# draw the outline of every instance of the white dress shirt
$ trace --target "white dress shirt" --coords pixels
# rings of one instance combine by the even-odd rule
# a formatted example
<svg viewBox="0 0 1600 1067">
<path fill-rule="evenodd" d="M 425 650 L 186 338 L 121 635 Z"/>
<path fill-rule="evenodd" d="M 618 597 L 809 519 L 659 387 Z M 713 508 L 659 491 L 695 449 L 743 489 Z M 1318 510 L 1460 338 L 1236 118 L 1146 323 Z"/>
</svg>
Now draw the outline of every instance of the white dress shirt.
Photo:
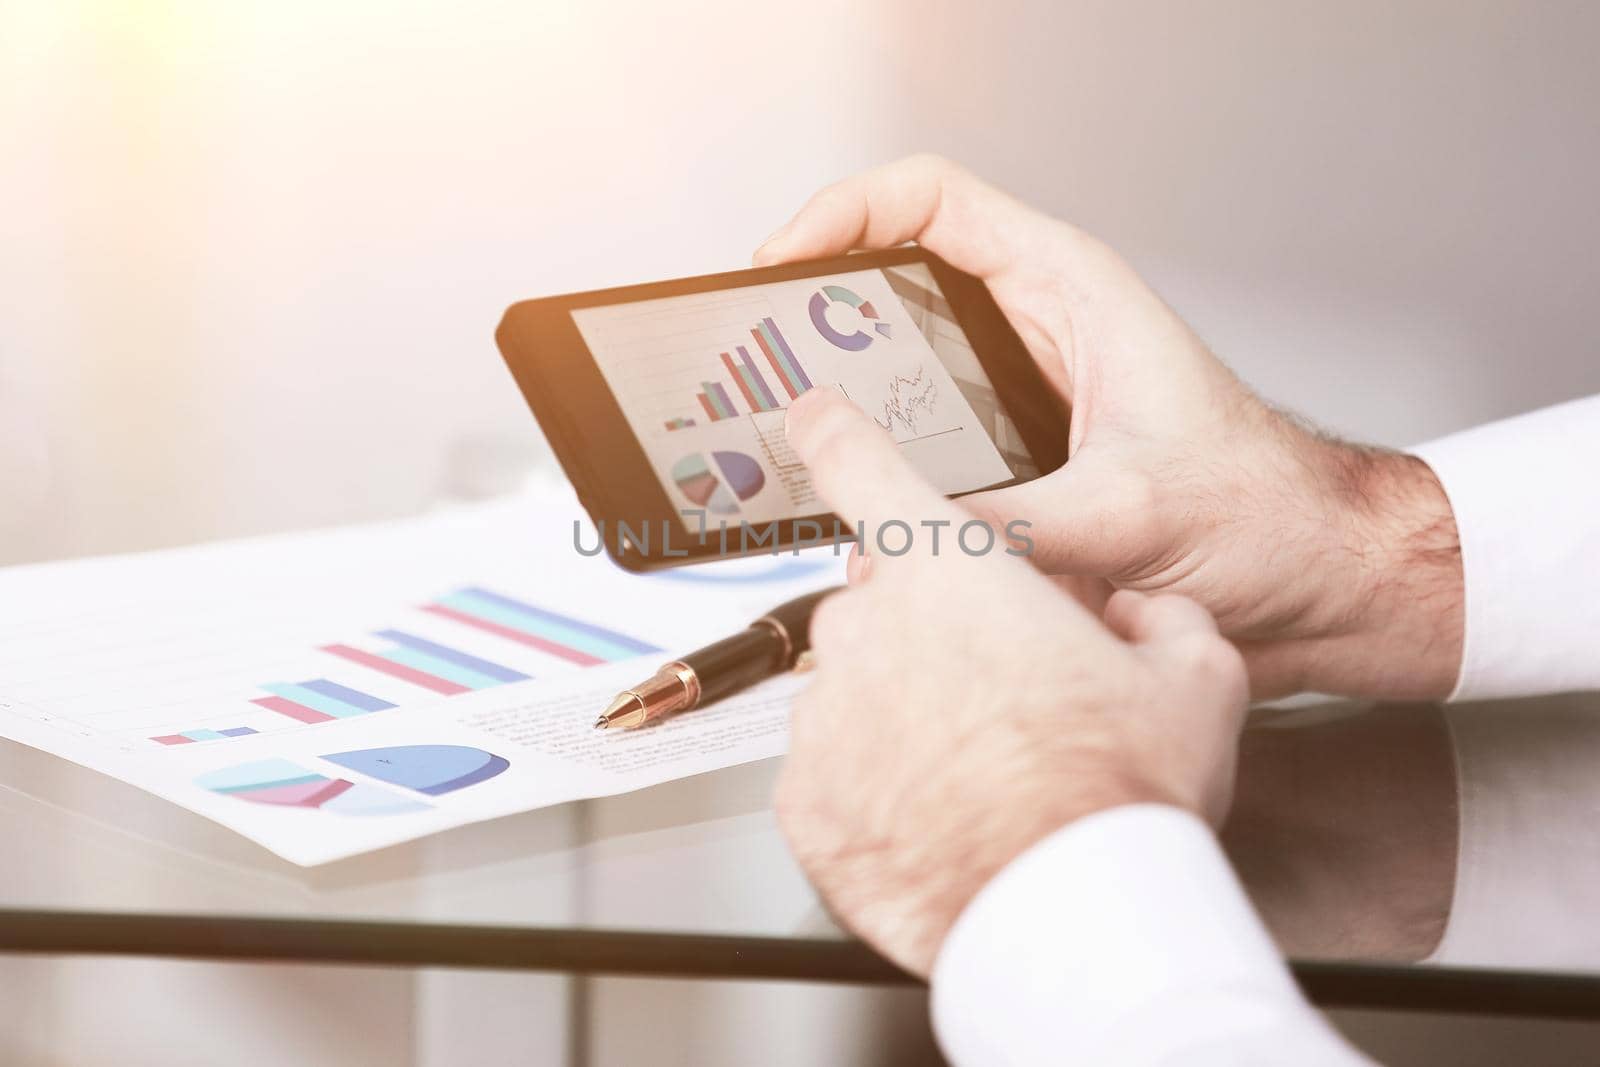
<svg viewBox="0 0 1600 1067">
<path fill-rule="evenodd" d="M 1208 827 L 1194 816 L 1156 804 L 1102 811 L 1056 832 L 1013 861 L 969 903 L 940 952 L 932 978 L 934 1024 L 944 1050 L 957 1066 L 1048 1064 L 1366 1064 L 1303 1000 Z M 1600 687 L 1600 396 L 1450 436 L 1416 451 L 1440 477 L 1461 533 L 1467 632 L 1456 699 L 1472 699 Z M 1473 759 L 1462 759 L 1462 856 L 1456 902 L 1441 956 L 1482 954 L 1490 917 L 1505 911 L 1487 898 L 1507 889 L 1471 866 L 1509 832 L 1498 825 L 1479 828 L 1470 799 L 1479 782 Z M 1490 752 L 1499 743 L 1492 730 L 1475 732 L 1454 722 L 1458 753 Z"/>
</svg>

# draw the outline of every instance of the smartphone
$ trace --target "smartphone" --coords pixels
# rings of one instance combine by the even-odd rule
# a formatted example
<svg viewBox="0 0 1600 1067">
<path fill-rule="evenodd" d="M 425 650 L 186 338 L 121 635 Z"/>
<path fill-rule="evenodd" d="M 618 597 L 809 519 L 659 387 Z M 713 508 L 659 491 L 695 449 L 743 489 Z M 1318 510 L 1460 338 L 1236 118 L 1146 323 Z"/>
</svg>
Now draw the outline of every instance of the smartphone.
<svg viewBox="0 0 1600 1067">
<path fill-rule="evenodd" d="M 599 544 L 625 569 L 645 571 L 743 555 L 789 551 L 853 537 L 849 518 L 830 515 L 784 437 L 785 408 L 807 389 L 837 388 L 885 428 L 919 472 L 943 492 L 954 497 L 1023 482 L 1054 470 L 1067 460 L 1069 412 L 1062 396 L 1047 382 L 984 284 L 918 246 L 524 301 L 509 307 L 495 335 L 503 357 L 596 528 Z"/>
</svg>

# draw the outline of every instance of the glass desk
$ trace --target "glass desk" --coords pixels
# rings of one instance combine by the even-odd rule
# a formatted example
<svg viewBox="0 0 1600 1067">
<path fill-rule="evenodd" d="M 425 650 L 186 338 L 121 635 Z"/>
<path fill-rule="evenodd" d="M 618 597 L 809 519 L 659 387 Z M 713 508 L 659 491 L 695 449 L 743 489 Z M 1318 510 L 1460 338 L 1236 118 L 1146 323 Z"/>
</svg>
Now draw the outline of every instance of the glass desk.
<svg viewBox="0 0 1600 1067">
<path fill-rule="evenodd" d="M 778 761 L 747 765 L 614 798 L 577 803 L 476 825 L 311 870 L 292 866 L 215 824 L 124 784 L 8 741 L 0 744 L 0 951 L 512 969 L 592 974 L 800 980 L 865 984 L 909 984 L 915 981 L 839 930 L 826 915 L 785 849 L 768 804 Z M 1303 960 L 1294 970 L 1311 999 L 1323 1005 L 1600 1018 L 1600 978 L 1585 976 Z"/>
</svg>

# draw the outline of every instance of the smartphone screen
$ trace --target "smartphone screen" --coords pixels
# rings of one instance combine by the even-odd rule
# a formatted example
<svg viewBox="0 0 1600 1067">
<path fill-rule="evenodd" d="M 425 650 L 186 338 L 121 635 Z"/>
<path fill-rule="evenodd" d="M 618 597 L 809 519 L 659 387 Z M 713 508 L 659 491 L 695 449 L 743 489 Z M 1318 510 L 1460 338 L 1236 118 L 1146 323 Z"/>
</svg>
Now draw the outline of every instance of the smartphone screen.
<svg viewBox="0 0 1600 1067">
<path fill-rule="evenodd" d="M 685 528 L 695 530 L 708 521 L 763 523 L 813 515 L 821 509 L 803 466 L 785 442 L 785 408 L 802 393 L 815 388 L 839 389 L 890 434 L 917 470 L 946 495 L 961 494 L 1037 477 L 1038 467 L 927 262 L 910 262 L 661 298 L 576 308 L 569 313 L 667 497 L 672 501 Z"/>
</svg>

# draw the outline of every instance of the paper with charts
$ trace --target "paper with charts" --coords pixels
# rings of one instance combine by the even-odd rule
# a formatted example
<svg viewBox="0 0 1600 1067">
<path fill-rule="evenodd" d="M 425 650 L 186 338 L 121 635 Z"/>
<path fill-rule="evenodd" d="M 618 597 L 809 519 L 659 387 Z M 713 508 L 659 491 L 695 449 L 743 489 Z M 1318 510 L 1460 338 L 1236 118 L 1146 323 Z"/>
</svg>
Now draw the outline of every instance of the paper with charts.
<svg viewBox="0 0 1600 1067">
<path fill-rule="evenodd" d="M 926 263 L 911 264 L 632 303 L 577 309 L 572 315 L 669 497 L 685 513 L 684 526 L 698 533 L 702 521 L 760 523 L 809 515 L 821 511 L 803 466 L 784 440 L 784 411 L 791 400 L 813 387 L 837 387 L 889 431 L 913 465 L 939 489 L 952 494 L 982 489 L 1038 472 Z"/>
<path fill-rule="evenodd" d="M 0 569 L 0 734 L 134 784 L 232 828 L 296 864 L 316 865 L 471 822 L 580 798 L 609 795 L 780 753 L 786 748 L 788 700 L 800 682 L 787 675 L 722 704 L 633 733 L 596 732 L 592 721 L 607 699 L 666 658 L 732 632 L 782 600 L 841 580 L 842 562 L 831 549 L 745 559 L 639 577 L 575 550 L 573 521 L 584 522 L 586 548 L 596 540 L 570 490 L 553 487 L 411 520 L 127 556 Z"/>
</svg>

